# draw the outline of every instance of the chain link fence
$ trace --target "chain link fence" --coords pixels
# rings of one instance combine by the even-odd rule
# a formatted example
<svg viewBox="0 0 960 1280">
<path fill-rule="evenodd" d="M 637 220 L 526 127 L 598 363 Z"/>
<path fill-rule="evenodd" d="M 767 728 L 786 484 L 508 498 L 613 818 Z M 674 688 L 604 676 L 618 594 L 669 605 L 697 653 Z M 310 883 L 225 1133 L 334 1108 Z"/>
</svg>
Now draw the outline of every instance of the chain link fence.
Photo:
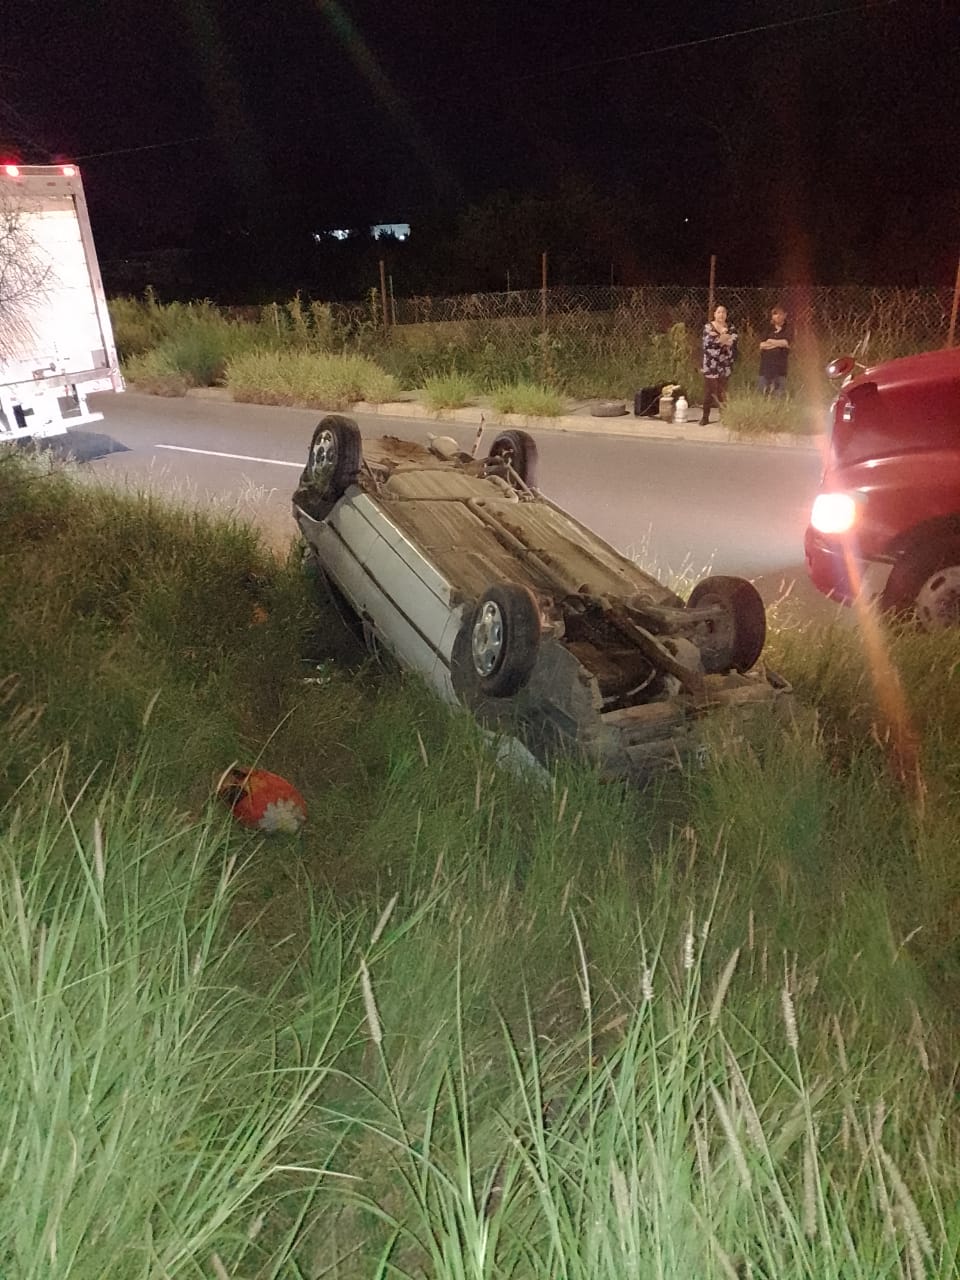
<svg viewBox="0 0 960 1280">
<path fill-rule="evenodd" d="M 571 321 L 587 328 L 601 323 L 647 333 L 666 332 L 677 322 L 698 331 L 708 316 L 708 289 L 670 286 L 615 287 L 593 286 L 467 294 L 450 297 L 411 297 L 388 301 L 389 320 L 397 326 L 511 320 L 538 321 L 568 329 Z M 735 287 L 716 289 L 715 303 L 726 305 L 731 320 L 741 332 L 758 331 L 766 325 L 773 305 L 782 303 L 797 329 L 827 335 L 868 334 L 885 355 L 894 348 L 927 348 L 943 342 L 947 331 L 951 302 L 951 290 L 932 288 L 875 288 L 856 286 L 791 286 L 783 288 L 763 287 Z"/>
<path fill-rule="evenodd" d="M 693 383 L 697 376 L 701 330 L 708 314 L 708 289 L 677 286 L 610 287 L 597 286 L 538 289 L 441 297 L 387 298 L 387 322 L 384 326 L 380 290 L 372 290 L 365 304 L 332 306 L 332 319 L 409 385 L 422 385 L 426 378 L 453 372 L 468 374 L 484 387 L 519 378 L 546 382 L 575 396 L 626 394 L 630 388 L 668 376 Z M 758 359 L 757 344 L 775 303 L 783 304 L 790 316 L 796 332 L 794 369 L 820 370 L 826 358 L 857 348 L 862 358 L 875 361 L 944 345 L 952 302 L 950 289 L 793 286 L 717 288 L 714 302 L 725 305 L 738 334 L 742 374 Z"/>
</svg>

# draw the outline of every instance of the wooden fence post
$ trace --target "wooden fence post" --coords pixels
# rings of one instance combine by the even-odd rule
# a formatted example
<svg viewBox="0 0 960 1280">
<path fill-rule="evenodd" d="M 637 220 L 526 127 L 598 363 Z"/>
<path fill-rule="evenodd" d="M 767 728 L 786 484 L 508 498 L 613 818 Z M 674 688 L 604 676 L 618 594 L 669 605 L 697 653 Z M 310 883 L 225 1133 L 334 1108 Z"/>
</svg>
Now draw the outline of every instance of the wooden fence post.
<svg viewBox="0 0 960 1280">
<path fill-rule="evenodd" d="M 716 254 L 711 254 L 710 258 L 709 275 L 708 300 L 708 309 L 707 320 L 712 319 L 715 307 L 715 291 L 716 269 Z"/>
<path fill-rule="evenodd" d="M 548 308 L 547 292 L 548 270 L 548 257 L 547 252 L 543 250 L 541 264 L 541 318 L 542 322 L 541 343 L 541 378 L 544 384 L 547 382 L 548 358 L 547 345 L 547 322 Z"/>
<path fill-rule="evenodd" d="M 379 261 L 380 284 L 383 328 L 386 328 L 389 322 L 387 306 L 387 291 L 385 267 L 385 262 L 382 257 Z"/>
</svg>

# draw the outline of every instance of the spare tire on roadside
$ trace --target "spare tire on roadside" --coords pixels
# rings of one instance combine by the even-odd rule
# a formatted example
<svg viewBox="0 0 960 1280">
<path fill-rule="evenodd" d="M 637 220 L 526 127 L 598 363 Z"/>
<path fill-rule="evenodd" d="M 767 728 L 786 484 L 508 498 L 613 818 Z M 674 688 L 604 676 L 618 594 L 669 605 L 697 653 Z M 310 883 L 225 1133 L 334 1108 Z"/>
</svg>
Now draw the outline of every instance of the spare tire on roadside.
<svg viewBox="0 0 960 1280">
<path fill-rule="evenodd" d="M 626 403 L 623 401 L 598 401 L 592 403 L 590 407 L 590 414 L 594 417 L 614 417 L 625 416 L 628 412 Z"/>
</svg>

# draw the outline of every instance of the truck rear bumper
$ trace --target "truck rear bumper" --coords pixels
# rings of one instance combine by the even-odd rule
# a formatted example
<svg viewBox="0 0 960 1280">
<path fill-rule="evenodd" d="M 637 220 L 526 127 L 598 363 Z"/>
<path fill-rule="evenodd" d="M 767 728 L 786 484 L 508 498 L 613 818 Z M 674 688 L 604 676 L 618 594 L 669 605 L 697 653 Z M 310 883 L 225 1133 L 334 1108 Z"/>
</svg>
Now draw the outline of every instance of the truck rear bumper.
<svg viewBox="0 0 960 1280">
<path fill-rule="evenodd" d="M 61 435 L 71 428 L 101 421 L 104 414 L 90 410 L 86 397 L 91 391 L 111 388 L 111 380 L 96 376 L 85 384 L 79 377 L 76 383 L 65 382 L 63 377 L 0 386 L 0 442 L 29 438 L 42 439 Z"/>
</svg>

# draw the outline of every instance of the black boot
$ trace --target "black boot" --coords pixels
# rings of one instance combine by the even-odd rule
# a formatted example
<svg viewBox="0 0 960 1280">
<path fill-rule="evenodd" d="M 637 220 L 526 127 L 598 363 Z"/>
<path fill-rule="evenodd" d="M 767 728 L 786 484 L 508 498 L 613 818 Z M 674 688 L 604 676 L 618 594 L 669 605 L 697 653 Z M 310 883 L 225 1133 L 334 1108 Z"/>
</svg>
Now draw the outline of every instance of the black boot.
<svg viewBox="0 0 960 1280">
<path fill-rule="evenodd" d="M 705 384 L 703 403 L 702 416 L 700 420 L 700 425 L 709 425 L 709 419 L 710 409 L 715 398 L 711 384 L 708 380 Z"/>
</svg>

